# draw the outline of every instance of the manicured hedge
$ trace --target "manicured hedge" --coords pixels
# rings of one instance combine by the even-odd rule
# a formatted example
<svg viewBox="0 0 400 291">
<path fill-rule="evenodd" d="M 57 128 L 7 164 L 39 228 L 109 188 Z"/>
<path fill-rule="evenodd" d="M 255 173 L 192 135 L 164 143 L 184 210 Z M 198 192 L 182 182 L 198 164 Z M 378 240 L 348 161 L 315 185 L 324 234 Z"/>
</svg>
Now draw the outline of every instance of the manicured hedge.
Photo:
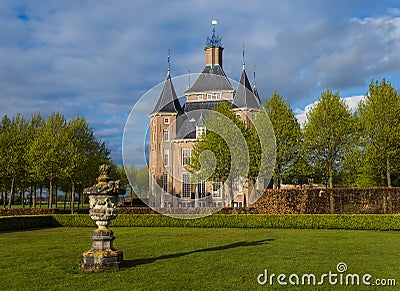
<svg viewBox="0 0 400 291">
<path fill-rule="evenodd" d="M 400 215 L 310 215 L 306 214 L 292 215 L 240 215 L 218 214 L 197 219 L 179 219 L 157 214 L 151 214 L 133 215 L 121 214 L 111 223 L 111 227 L 189 227 L 212 228 L 280 228 L 303 229 L 343 229 L 366 230 L 379 230 L 383 231 L 392 230 L 400 230 Z M 24 229 L 29 228 L 62 226 L 60 227 L 96 227 L 95 223 L 86 215 L 74 214 L 76 215 L 59 215 L 8 217 L 0 217 L 0 230 Z"/>
<path fill-rule="evenodd" d="M 385 188 L 336 188 L 328 189 L 322 188 L 284 189 L 266 189 L 262 196 L 255 204 L 254 206 L 260 214 L 400 214 L 400 187 Z"/>
<path fill-rule="evenodd" d="M 400 215 L 302 215 L 240 215 L 218 214 L 197 219 L 179 219 L 157 214 L 128 215 L 120 214 L 116 219 L 112 221 L 111 227 L 188 227 L 217 228 L 276 228 L 315 229 L 354 229 L 377 230 L 400 230 Z M 54 215 L 53 218 L 59 225 L 66 227 L 94 227 L 95 223 L 90 219 L 88 215 Z"/>
<path fill-rule="evenodd" d="M 53 218 L 53 216 L 49 215 L 39 215 L 35 216 L 0 216 L 0 231 L 14 230 L 25 229 L 40 228 L 60 226 Z"/>
<path fill-rule="evenodd" d="M 35 215 L 39 215 L 56 214 L 60 213 L 59 209 L 53 208 L 30 208 L 26 207 L 28 208 L 0 208 L 0 216 L 16 216 Z"/>
</svg>

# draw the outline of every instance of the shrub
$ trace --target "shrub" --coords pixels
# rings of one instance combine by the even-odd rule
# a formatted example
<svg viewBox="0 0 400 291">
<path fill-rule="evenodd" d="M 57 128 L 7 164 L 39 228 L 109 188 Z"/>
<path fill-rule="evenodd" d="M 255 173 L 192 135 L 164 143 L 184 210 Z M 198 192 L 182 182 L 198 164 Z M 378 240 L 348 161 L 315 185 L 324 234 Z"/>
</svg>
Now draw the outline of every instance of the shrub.
<svg viewBox="0 0 400 291">
<path fill-rule="evenodd" d="M 392 230 L 400 230 L 400 215 L 329 215 L 308 214 L 286 215 L 249 215 L 217 214 L 197 219 L 180 219 L 158 214 L 143 214 L 139 215 L 121 214 L 111 222 L 111 227 L 189 227 L 212 228 L 277 228 L 300 229 L 341 229 L 364 230 L 379 230 L 383 231 Z M 0 230 L 7 230 L 58 226 L 67 227 L 96 227 L 95 223 L 88 215 L 76 214 L 74 215 L 23 216 L 15 217 L 0 217 Z"/>
<path fill-rule="evenodd" d="M 25 229 L 50 227 L 59 226 L 53 218 L 52 216 L 49 215 L 45 216 L 6 216 L 0 217 L 0 231 L 14 230 Z"/>
</svg>

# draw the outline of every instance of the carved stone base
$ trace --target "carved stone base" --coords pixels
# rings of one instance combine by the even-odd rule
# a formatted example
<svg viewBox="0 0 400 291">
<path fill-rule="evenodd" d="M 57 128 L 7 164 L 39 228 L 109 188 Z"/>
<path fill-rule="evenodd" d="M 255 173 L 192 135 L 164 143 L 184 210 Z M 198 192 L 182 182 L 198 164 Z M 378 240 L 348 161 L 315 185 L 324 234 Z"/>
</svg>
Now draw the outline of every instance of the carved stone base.
<svg viewBox="0 0 400 291">
<path fill-rule="evenodd" d="M 104 228 L 95 229 L 91 238 L 92 242 L 92 246 L 91 250 L 84 252 L 81 259 L 80 268 L 83 271 L 92 271 L 111 270 L 115 270 L 120 269 L 123 261 L 123 252 L 116 250 L 113 246 L 113 242 L 115 238 L 112 231 L 108 229 Z"/>
<path fill-rule="evenodd" d="M 87 271 L 91 272 L 95 271 L 112 270 L 117 270 L 121 268 L 123 260 L 123 252 L 118 250 L 108 251 L 94 251 L 90 250 L 83 253 L 81 258 L 80 269 L 83 271 Z"/>
<path fill-rule="evenodd" d="M 115 239 L 113 231 L 110 230 L 105 228 L 99 228 L 95 230 L 94 230 L 93 234 L 91 238 L 92 242 L 92 246 L 91 250 L 94 251 L 111 251 L 115 250 L 113 246 L 113 242 Z"/>
</svg>

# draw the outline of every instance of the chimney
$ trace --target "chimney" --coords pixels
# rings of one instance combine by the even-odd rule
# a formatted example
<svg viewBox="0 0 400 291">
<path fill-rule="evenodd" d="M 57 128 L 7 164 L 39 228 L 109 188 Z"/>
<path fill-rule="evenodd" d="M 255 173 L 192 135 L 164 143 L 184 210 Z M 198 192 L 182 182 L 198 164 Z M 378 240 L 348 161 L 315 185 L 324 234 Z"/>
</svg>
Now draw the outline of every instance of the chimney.
<svg viewBox="0 0 400 291">
<path fill-rule="evenodd" d="M 205 50 L 206 58 L 206 64 L 207 66 L 210 65 L 212 66 L 217 64 L 221 66 L 222 68 L 222 55 L 223 47 L 219 46 L 206 46 L 204 50 Z"/>
<path fill-rule="evenodd" d="M 221 38 L 215 34 L 216 26 L 218 22 L 216 20 L 212 20 L 213 29 L 212 30 L 212 36 L 207 38 L 205 49 L 206 59 L 206 66 L 210 65 L 212 66 L 217 64 L 221 66 L 222 69 L 222 53 L 223 49 L 222 45 Z"/>
</svg>

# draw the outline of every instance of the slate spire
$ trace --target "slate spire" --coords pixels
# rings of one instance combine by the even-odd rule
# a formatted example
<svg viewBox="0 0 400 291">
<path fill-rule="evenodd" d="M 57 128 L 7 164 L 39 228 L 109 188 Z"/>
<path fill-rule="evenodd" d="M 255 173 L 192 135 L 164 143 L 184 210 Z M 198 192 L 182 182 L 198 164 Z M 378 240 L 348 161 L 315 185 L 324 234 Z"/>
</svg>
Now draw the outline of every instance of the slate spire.
<svg viewBox="0 0 400 291">
<path fill-rule="evenodd" d="M 244 49 L 243 51 L 243 67 L 242 72 L 238 86 L 235 96 L 233 100 L 233 104 L 238 108 L 249 109 L 258 109 L 260 108 L 260 104 L 258 98 L 253 92 L 249 79 L 248 79 L 244 64 Z"/>
<path fill-rule="evenodd" d="M 151 115 L 159 113 L 174 113 L 178 114 L 183 112 L 183 110 L 177 96 L 171 79 L 170 72 L 170 51 L 169 49 L 168 58 L 168 70 L 166 79 L 164 83 L 163 88 L 157 102 L 153 110 L 150 114 Z"/>
</svg>

